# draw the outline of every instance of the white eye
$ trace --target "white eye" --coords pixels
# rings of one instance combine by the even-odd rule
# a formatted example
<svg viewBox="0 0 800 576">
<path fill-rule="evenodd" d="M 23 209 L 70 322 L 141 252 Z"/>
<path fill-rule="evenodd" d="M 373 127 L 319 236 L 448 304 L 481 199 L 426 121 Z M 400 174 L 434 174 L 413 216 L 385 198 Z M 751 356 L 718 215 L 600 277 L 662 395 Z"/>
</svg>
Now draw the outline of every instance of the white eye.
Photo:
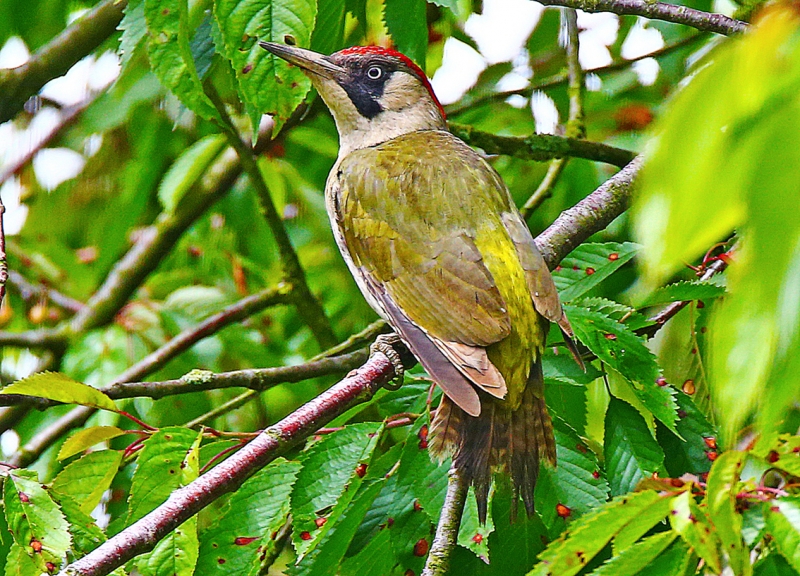
<svg viewBox="0 0 800 576">
<path fill-rule="evenodd" d="M 384 71 L 380 67 L 376 66 L 371 66 L 367 71 L 367 75 L 370 79 L 375 80 L 380 79 Z"/>
</svg>

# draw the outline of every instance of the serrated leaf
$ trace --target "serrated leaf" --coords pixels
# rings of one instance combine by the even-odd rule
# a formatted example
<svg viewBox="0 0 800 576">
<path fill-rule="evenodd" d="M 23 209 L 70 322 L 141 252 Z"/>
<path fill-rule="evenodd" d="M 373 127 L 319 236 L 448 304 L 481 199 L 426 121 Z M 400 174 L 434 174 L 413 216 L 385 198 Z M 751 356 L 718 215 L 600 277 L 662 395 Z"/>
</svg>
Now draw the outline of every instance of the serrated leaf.
<svg viewBox="0 0 800 576">
<path fill-rule="evenodd" d="M 668 473 L 675 478 L 687 472 L 692 474 L 699 475 L 709 471 L 712 463 L 710 454 L 716 453 L 715 445 L 717 434 L 714 427 L 696 405 L 691 397 L 680 391 L 676 391 L 675 396 L 678 407 L 678 419 L 676 423 L 676 428 L 678 436 L 662 427 L 657 429 L 657 440 L 668 456 L 665 463 Z"/>
<path fill-rule="evenodd" d="M 800 436 L 788 434 L 766 434 L 761 437 L 751 453 L 768 461 L 770 466 L 784 471 L 794 476 L 800 476 Z"/>
<path fill-rule="evenodd" d="M 232 495 L 218 520 L 200 534 L 200 550 L 196 572 L 203 575 L 258 574 L 258 555 L 255 551 L 275 545 L 272 536 L 286 522 L 290 507 L 289 498 L 301 467 L 300 463 L 279 458 L 257 473 Z"/>
<path fill-rule="evenodd" d="M 355 472 L 360 463 L 368 464 L 383 426 L 378 423 L 361 423 L 348 426 L 341 430 L 327 436 L 313 445 L 301 458 L 303 468 L 298 475 L 296 485 L 291 497 L 293 521 L 293 530 L 292 539 L 299 558 L 310 552 L 330 528 L 327 524 L 317 526 L 317 518 L 325 516 L 326 509 L 337 503 L 344 496 L 351 500 L 361 479 Z M 302 539 L 303 533 L 308 533 L 310 538 Z"/>
<path fill-rule="evenodd" d="M 743 520 L 741 514 L 737 512 L 736 505 L 740 475 L 747 455 L 743 452 L 729 451 L 722 454 L 715 460 L 707 479 L 706 494 L 707 513 L 715 527 L 722 543 L 722 548 L 728 557 L 730 567 L 736 575 L 744 575 L 749 576 L 752 572 L 752 566 L 750 562 L 749 551 L 744 544 L 742 536 Z"/>
<path fill-rule="evenodd" d="M 619 576 L 631 576 L 638 575 L 642 569 L 653 561 L 679 536 L 670 530 L 648 537 L 634 544 L 590 574 L 600 576 L 610 575 Z"/>
<path fill-rule="evenodd" d="M 275 115 L 276 131 L 304 99 L 310 88 L 310 82 L 298 67 L 291 67 L 284 61 L 270 54 L 258 45 L 258 41 L 270 41 L 284 43 L 286 36 L 291 36 L 299 46 L 308 46 L 316 15 L 316 2 L 309 0 L 291 0 L 283 2 L 256 0 L 221 0 L 214 4 L 214 14 L 222 39 L 222 45 L 218 47 L 230 62 L 238 79 L 245 102 L 260 113 L 270 113 Z"/>
<path fill-rule="evenodd" d="M 199 543 L 197 533 L 197 516 L 195 515 L 183 523 L 158 542 L 153 550 L 136 558 L 135 562 L 137 570 L 144 576 L 190 576 L 194 574 L 199 552 Z M 186 486 L 198 477 L 199 469 L 199 447 L 202 440 L 202 434 L 183 428 L 177 428 L 180 434 L 185 434 L 187 440 L 192 439 L 189 449 L 184 451 L 177 470 L 169 463 L 169 472 L 177 477 L 179 487 Z M 171 457 L 164 457 L 165 452 L 159 449 L 154 459 L 155 464 L 160 465 Z M 168 443 L 176 439 L 169 440 L 165 435 L 164 440 Z M 159 466 L 163 475 L 163 466 Z M 136 474 L 140 472 L 138 466 Z M 176 455 L 181 453 L 175 450 Z"/>
<path fill-rule="evenodd" d="M 161 182 L 158 189 L 158 198 L 165 212 L 169 213 L 173 212 L 175 208 L 183 197 L 204 173 L 226 146 L 226 138 L 219 134 L 213 134 L 200 139 L 179 156 L 167 172 Z"/>
<path fill-rule="evenodd" d="M 11 545 L 6 562 L 4 576 L 39 576 L 42 572 L 42 568 L 34 562 L 34 558 L 25 551 L 25 549 L 14 541 Z"/>
<path fill-rule="evenodd" d="M 74 380 L 63 374 L 56 372 L 41 372 L 17 381 L 0 390 L 5 394 L 17 394 L 43 398 L 68 404 L 77 404 L 116 412 L 117 408 L 112 400 L 102 392 L 90 386 Z"/>
<path fill-rule="evenodd" d="M 360 491 L 351 502 L 344 504 L 341 500 L 336 507 L 341 509 L 335 511 L 338 521 L 326 532 L 318 546 L 308 553 L 302 561 L 288 571 L 293 576 L 335 576 L 338 572 L 338 567 L 346 551 L 366 513 L 383 487 L 384 482 L 376 482 Z"/>
<path fill-rule="evenodd" d="M 342 48 L 343 42 L 346 7 L 345 0 L 318 0 L 316 21 L 312 35 L 310 45 L 313 50 L 323 54 L 330 54 Z"/>
<path fill-rule="evenodd" d="M 612 495 L 616 496 L 634 490 L 640 480 L 663 470 L 664 453 L 653 437 L 644 419 L 638 411 L 629 404 L 612 396 L 606 413 L 604 447 L 606 470 Z"/>
<path fill-rule="evenodd" d="M 178 97 L 183 104 L 199 116 L 208 120 L 222 121 L 218 112 L 203 90 L 201 81 L 196 70 L 189 43 L 188 12 L 187 0 L 144 0 L 144 13 L 147 25 L 148 37 L 148 54 L 153 71 L 165 87 Z"/>
<path fill-rule="evenodd" d="M 428 31 L 426 15 L 426 0 L 386 0 L 384 4 L 384 21 L 394 43 L 398 50 L 406 55 L 423 68 L 425 67 L 428 38 Z"/>
<path fill-rule="evenodd" d="M 97 525 L 91 516 L 81 511 L 79 504 L 67 495 L 55 494 L 58 499 L 58 503 L 69 524 L 69 532 L 72 538 L 71 557 L 80 557 L 90 552 L 107 540 L 105 533 Z M 112 576 L 125 576 L 124 569 L 120 568 L 112 572 Z"/>
<path fill-rule="evenodd" d="M 199 78 L 204 79 L 211 67 L 215 51 L 214 42 L 212 36 L 212 25 L 213 19 L 211 13 L 207 12 L 191 40 L 190 45 L 190 50 L 195 67 Z"/>
<path fill-rule="evenodd" d="M 70 547 L 71 540 L 66 519 L 58 506 L 38 481 L 38 474 L 34 471 L 18 469 L 9 471 L 4 483 L 4 506 L 7 523 L 15 541 L 32 559 L 40 571 L 47 572 L 45 563 L 49 562 L 59 566 Z"/>
<path fill-rule="evenodd" d="M 114 426 L 93 426 L 88 428 L 80 430 L 68 438 L 62 445 L 58 454 L 58 460 L 64 460 L 72 456 L 90 448 L 100 443 L 127 434 L 124 430 Z"/>
<path fill-rule="evenodd" d="M 601 372 L 591 364 L 586 364 L 586 370 L 582 370 L 572 357 L 568 354 L 561 354 L 555 355 L 548 349 L 544 354 L 542 367 L 546 385 L 550 381 L 577 386 L 585 386 L 603 375 Z"/>
<path fill-rule="evenodd" d="M 773 552 L 764 557 L 760 558 L 753 568 L 755 576 L 798 576 L 799 572 L 791 567 L 791 565 L 778 552 Z"/>
<path fill-rule="evenodd" d="M 655 357 L 645 345 L 643 340 L 632 332 L 628 327 L 594 310 L 568 305 L 564 307 L 574 329 L 575 336 L 595 354 L 599 359 L 618 372 L 631 382 L 635 393 L 649 411 L 671 430 L 675 431 L 675 422 L 677 414 L 677 407 L 670 387 L 661 387 L 655 384 L 660 372 Z"/>
<path fill-rule="evenodd" d="M 99 503 L 104 493 L 110 486 L 117 472 L 122 459 L 122 453 L 112 450 L 104 450 L 90 453 L 70 464 L 55 477 L 52 484 L 52 490 L 68 496 L 78 503 L 83 514 L 90 514 Z"/>
<path fill-rule="evenodd" d="M 143 443 L 143 447 L 137 459 L 137 466 L 132 479 L 128 507 L 127 525 L 131 524 L 164 502 L 173 491 L 183 485 L 184 479 L 181 466 L 199 436 L 198 432 L 182 427 L 166 427 L 156 432 Z"/>
<path fill-rule="evenodd" d="M 469 550 L 484 562 L 490 563 L 489 537 L 495 530 L 493 519 L 491 513 L 487 518 L 486 525 L 481 525 L 479 521 L 478 510 L 474 490 L 470 487 L 465 505 L 457 540 L 457 544 Z M 489 509 L 493 510 L 493 490 L 489 497 Z"/>
<path fill-rule="evenodd" d="M 124 16 L 118 28 L 123 31 L 120 40 L 120 47 L 121 67 L 124 69 L 127 65 L 134 51 L 145 36 L 147 28 L 144 12 L 144 2 L 140 0 L 128 2 L 124 9 Z"/>
<path fill-rule="evenodd" d="M 605 315 L 625 325 L 631 330 L 635 331 L 639 329 L 654 324 L 648 318 L 631 307 L 602 297 L 591 297 L 589 298 L 580 298 L 575 304 L 595 311 Z"/>
<path fill-rule="evenodd" d="M 765 504 L 766 512 L 766 523 L 767 531 L 773 539 L 778 549 L 795 570 L 800 571 L 800 498 L 796 497 L 780 498 Z"/>
<path fill-rule="evenodd" d="M 725 293 L 725 287 L 711 282 L 705 282 L 697 280 L 692 281 L 683 281 L 668 285 L 657 289 L 650 294 L 641 302 L 640 306 L 651 306 L 666 303 L 683 301 L 706 300 L 712 300 L 721 296 Z"/>
<path fill-rule="evenodd" d="M 542 466 L 535 490 L 536 509 L 545 525 L 554 533 L 561 532 L 553 526 L 563 527 L 563 509 L 558 506 L 566 507 L 568 519 L 575 519 L 595 509 L 607 501 L 609 490 L 608 484 L 595 455 L 581 438 L 562 419 L 555 417 L 553 421 L 554 431 L 557 447 L 557 467 Z"/>
<path fill-rule="evenodd" d="M 633 258 L 639 248 L 638 244 L 628 243 L 588 243 L 582 244 L 567 256 L 560 264 L 552 274 L 562 302 L 570 302 L 585 294 Z"/>
<path fill-rule="evenodd" d="M 615 535 L 640 514 L 659 502 L 662 497 L 654 491 L 650 490 L 618 497 L 612 501 L 594 510 L 577 521 L 557 540 L 551 543 L 539 556 L 540 562 L 527 574 L 531 576 L 548 576 L 557 574 L 561 576 L 572 576 L 582 570 L 606 545 Z"/>
<path fill-rule="evenodd" d="M 656 504 L 644 511 L 623 528 L 617 535 L 614 540 L 614 555 L 624 552 L 638 540 L 654 527 L 663 521 L 670 512 L 672 508 L 671 498 L 665 496 Z"/>
<path fill-rule="evenodd" d="M 719 554 L 719 539 L 717 533 L 705 514 L 697 505 L 691 493 L 687 491 L 672 499 L 672 510 L 669 517 L 672 527 L 694 551 L 697 555 L 707 563 L 709 567 L 717 573 L 720 572 L 721 562 Z"/>
</svg>

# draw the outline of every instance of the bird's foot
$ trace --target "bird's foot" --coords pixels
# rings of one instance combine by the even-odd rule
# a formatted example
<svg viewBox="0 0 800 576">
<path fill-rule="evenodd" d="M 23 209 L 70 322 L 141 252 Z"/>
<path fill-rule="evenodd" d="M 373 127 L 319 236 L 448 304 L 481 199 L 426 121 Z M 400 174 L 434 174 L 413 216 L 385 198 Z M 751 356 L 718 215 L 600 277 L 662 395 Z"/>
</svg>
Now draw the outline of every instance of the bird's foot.
<svg viewBox="0 0 800 576">
<path fill-rule="evenodd" d="M 378 353 L 384 354 L 393 366 L 395 375 L 392 380 L 384 385 L 384 388 L 391 390 L 398 390 L 403 383 L 405 370 L 400 353 L 394 347 L 402 343 L 398 335 L 394 333 L 378 335 L 375 341 L 370 347 L 370 351 L 371 355 Z"/>
</svg>

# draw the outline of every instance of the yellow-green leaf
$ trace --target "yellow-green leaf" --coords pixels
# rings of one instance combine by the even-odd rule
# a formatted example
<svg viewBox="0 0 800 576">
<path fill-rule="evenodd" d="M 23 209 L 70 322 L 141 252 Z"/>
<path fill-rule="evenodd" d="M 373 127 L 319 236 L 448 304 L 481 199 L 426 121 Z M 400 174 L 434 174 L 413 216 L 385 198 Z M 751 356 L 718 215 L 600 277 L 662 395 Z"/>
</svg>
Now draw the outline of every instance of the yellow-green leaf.
<svg viewBox="0 0 800 576">
<path fill-rule="evenodd" d="M 102 392 L 92 387 L 72 379 L 63 374 L 55 372 L 41 372 L 13 383 L 1 390 L 3 394 L 16 394 L 43 398 L 68 404 L 77 404 L 115 412 L 117 408 L 112 400 Z"/>
<path fill-rule="evenodd" d="M 125 431 L 115 426 L 94 426 L 79 431 L 66 440 L 59 451 L 58 456 L 58 460 L 64 460 L 102 442 L 125 434 Z"/>
</svg>

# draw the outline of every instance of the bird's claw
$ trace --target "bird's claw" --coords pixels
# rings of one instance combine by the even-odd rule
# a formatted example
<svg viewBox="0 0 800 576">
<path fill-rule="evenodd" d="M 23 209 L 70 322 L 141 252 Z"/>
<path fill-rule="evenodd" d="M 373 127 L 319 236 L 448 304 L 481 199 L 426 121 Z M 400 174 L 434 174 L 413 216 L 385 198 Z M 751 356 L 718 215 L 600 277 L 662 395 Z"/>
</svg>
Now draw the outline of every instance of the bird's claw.
<svg viewBox="0 0 800 576">
<path fill-rule="evenodd" d="M 387 383 L 383 387 L 391 391 L 398 390 L 403 383 L 405 369 L 400 355 L 394 347 L 401 342 L 400 338 L 395 334 L 384 334 L 377 337 L 375 341 L 370 347 L 371 356 L 377 353 L 383 354 L 390 361 L 394 368 L 395 376 Z"/>
</svg>

